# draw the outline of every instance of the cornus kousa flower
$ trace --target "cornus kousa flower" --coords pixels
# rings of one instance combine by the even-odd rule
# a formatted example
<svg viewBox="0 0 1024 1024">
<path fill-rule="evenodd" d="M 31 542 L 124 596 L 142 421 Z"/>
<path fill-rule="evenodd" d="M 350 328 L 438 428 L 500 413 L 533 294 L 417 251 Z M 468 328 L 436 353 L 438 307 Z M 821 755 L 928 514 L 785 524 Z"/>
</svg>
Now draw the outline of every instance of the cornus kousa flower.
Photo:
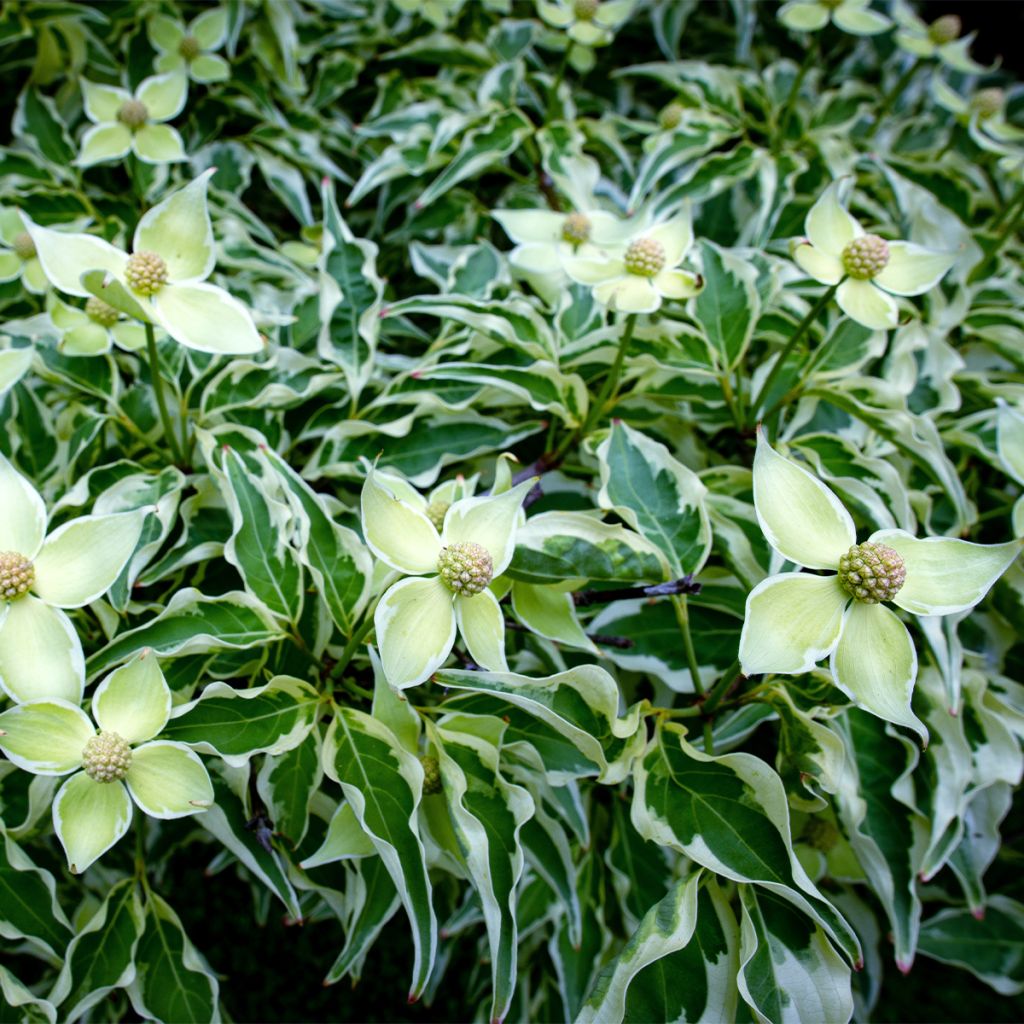
<svg viewBox="0 0 1024 1024">
<path fill-rule="evenodd" d="M 90 296 L 81 309 L 56 298 L 50 305 L 50 319 L 61 333 L 58 349 L 64 354 L 87 356 L 101 354 L 109 351 L 113 343 L 128 351 L 140 350 L 145 344 L 144 330 L 140 324 L 126 320 L 121 312 L 95 296 Z"/>
<path fill-rule="evenodd" d="M 126 665 L 110 674 L 95 691 L 91 708 L 98 730 L 83 709 L 67 701 L 54 699 L 29 702 L 0 713 L 0 749 L 14 764 L 34 774 L 56 776 L 71 775 L 58 791 L 53 806 L 53 824 L 72 872 L 82 872 L 126 834 L 132 818 L 132 803 L 149 816 L 166 820 L 205 811 L 213 802 L 213 788 L 203 762 L 191 749 L 178 742 L 154 740 L 170 718 L 171 695 L 155 655 L 145 650 Z"/>
<path fill-rule="evenodd" d="M 798 265 L 812 278 L 824 284 L 837 285 L 836 298 L 841 309 L 852 319 L 868 328 L 882 330 L 896 327 L 899 319 L 898 307 L 892 296 L 917 296 L 931 289 L 953 265 L 956 255 L 934 250 L 906 241 L 888 241 L 875 234 L 867 233 L 839 201 L 839 190 L 843 183 L 840 179 L 830 185 L 810 210 L 805 221 L 806 239 L 795 246 L 793 256 Z"/>
<path fill-rule="evenodd" d="M 131 255 L 92 235 L 64 233 L 32 224 L 28 225 L 46 276 L 59 291 L 88 299 L 92 295 L 137 320 L 156 324 L 180 344 L 201 351 L 227 355 L 257 352 L 263 345 L 248 310 L 224 290 L 206 282 L 215 264 L 214 240 L 207 205 L 207 190 L 211 169 L 148 211 L 136 227 Z"/>
<path fill-rule="evenodd" d="M 155 65 L 157 72 L 185 71 L 194 82 L 209 83 L 227 80 L 230 76 L 230 67 L 225 59 L 212 52 L 220 48 L 227 36 L 228 13 L 226 8 L 219 7 L 204 11 L 186 26 L 182 22 L 161 14 L 153 15 L 148 24 L 149 40 L 159 55 Z"/>
<path fill-rule="evenodd" d="M 664 299 L 686 299 L 697 295 L 703 286 L 702 277 L 679 267 L 693 242 L 692 217 L 688 207 L 685 212 L 670 220 L 635 234 L 628 243 L 618 248 L 606 248 L 596 255 L 582 253 L 565 260 L 566 273 L 575 281 L 592 286 L 595 299 L 603 305 L 624 313 L 650 313 L 659 309 Z"/>
<path fill-rule="evenodd" d="M 869 712 L 927 735 L 909 706 L 917 672 L 917 653 L 907 628 L 887 603 L 915 615 L 932 616 L 958 613 L 976 605 L 1017 556 L 1022 544 L 981 545 L 950 538 L 918 539 L 900 529 L 878 530 L 858 545 L 853 519 L 833 492 L 807 470 L 776 452 L 759 432 L 752 476 L 756 515 L 767 540 L 784 558 L 812 572 L 789 572 L 767 577 L 749 593 L 739 647 L 743 673 L 801 674 L 828 656 L 835 684 Z"/>
<path fill-rule="evenodd" d="M 549 0 L 538 0 L 537 7 L 538 14 L 548 25 L 565 30 L 568 37 L 574 42 L 586 47 L 598 47 L 607 45 L 613 40 L 615 31 L 629 18 L 635 5 L 635 0 Z"/>
<path fill-rule="evenodd" d="M 885 31 L 893 25 L 886 16 L 868 9 L 872 0 L 791 0 L 779 10 L 778 18 L 789 28 L 796 31 L 817 31 L 825 27 L 830 21 L 845 32 L 857 35 L 874 35 Z"/>
<path fill-rule="evenodd" d="M 183 108 L 187 97 L 188 81 L 183 72 L 171 72 L 143 80 L 133 94 L 122 88 L 92 82 L 82 78 L 83 101 L 86 115 L 93 124 L 83 136 L 80 153 L 75 162 L 80 167 L 121 159 L 131 151 L 143 162 L 154 164 L 182 161 L 186 159 L 182 138 L 175 129 L 163 123 L 177 116 Z"/>
<path fill-rule="evenodd" d="M 447 660 L 459 631 L 474 662 L 487 670 L 506 671 L 503 614 L 489 585 L 503 573 L 512 559 L 521 503 L 535 481 L 527 481 L 499 495 L 461 498 L 432 520 L 427 511 L 405 499 L 404 489 L 389 487 L 390 478 L 370 469 L 360 497 L 364 536 L 369 547 L 385 564 L 407 575 L 384 592 L 374 614 L 376 637 L 386 678 L 396 688 L 411 687 L 425 681 Z M 440 532 L 435 524 L 440 519 Z"/>
<path fill-rule="evenodd" d="M 27 226 L 20 212 L 10 208 L 2 208 L 0 212 L 0 239 L 7 248 L 0 247 L 0 282 L 12 281 L 20 278 L 25 288 L 32 293 L 41 294 L 46 290 L 47 281 L 36 253 L 36 246 L 27 230 Z"/>
<path fill-rule="evenodd" d="M 16 702 L 52 697 L 79 703 L 84 689 L 84 660 L 80 639 L 63 609 L 81 608 L 102 596 L 116 580 L 137 546 L 147 511 L 85 516 L 67 522 L 46 536 L 46 508 L 36 489 L 0 454 L 0 687 Z"/>
<path fill-rule="evenodd" d="M 969 56 L 968 49 L 976 34 L 961 37 L 962 21 L 957 15 L 945 14 L 929 24 L 919 18 L 908 5 L 901 3 L 894 9 L 894 17 L 899 26 L 894 37 L 898 47 L 919 58 L 936 58 L 942 63 L 958 71 L 969 74 L 983 73 L 986 69 Z"/>
</svg>

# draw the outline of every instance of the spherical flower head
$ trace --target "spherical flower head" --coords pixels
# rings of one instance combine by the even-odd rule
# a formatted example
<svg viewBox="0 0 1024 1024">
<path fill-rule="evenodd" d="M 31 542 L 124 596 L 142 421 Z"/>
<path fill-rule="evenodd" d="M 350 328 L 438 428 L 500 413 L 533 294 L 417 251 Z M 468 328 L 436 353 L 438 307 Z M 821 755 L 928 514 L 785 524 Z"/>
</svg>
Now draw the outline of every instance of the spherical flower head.
<svg viewBox="0 0 1024 1024">
<path fill-rule="evenodd" d="M 876 235 L 868 234 L 854 239 L 846 245 L 842 252 L 841 259 L 845 271 L 848 276 L 857 280 L 869 280 L 877 276 L 888 264 L 890 257 L 889 247 L 885 240 Z"/>
<path fill-rule="evenodd" d="M 117 113 L 117 120 L 124 124 L 134 131 L 146 123 L 149 117 L 148 107 L 138 99 L 129 99 L 123 103 Z"/>
<path fill-rule="evenodd" d="M 562 227 L 562 240 L 577 248 L 587 242 L 591 238 L 592 226 L 590 219 L 584 213 L 573 212 L 566 217 Z"/>
<path fill-rule="evenodd" d="M 632 242 L 626 251 L 624 258 L 625 267 L 628 273 L 643 277 L 652 278 L 656 277 L 664 267 L 666 260 L 664 246 L 654 238 L 641 238 Z"/>
<path fill-rule="evenodd" d="M 845 0 L 819 0 L 820 5 L 831 10 L 837 9 L 842 6 Z"/>
<path fill-rule="evenodd" d="M 673 130 L 678 127 L 681 122 L 685 109 L 681 103 L 674 101 L 666 105 L 660 112 L 658 116 L 658 121 L 661 128 L 666 131 Z"/>
<path fill-rule="evenodd" d="M 839 581 L 842 587 L 858 601 L 868 604 L 875 604 L 892 600 L 905 583 L 906 571 L 903 558 L 893 549 L 881 544 L 867 542 L 859 545 L 854 545 L 840 558 L 838 571 Z"/>
<path fill-rule="evenodd" d="M 18 552 L 6 551 L 0 553 L 0 600 L 11 601 L 24 596 L 29 590 L 35 581 L 35 571 L 33 562 Z"/>
<path fill-rule="evenodd" d="M 432 756 L 424 756 L 419 759 L 424 772 L 423 795 L 429 795 L 436 794 L 442 792 L 442 779 L 438 759 Z"/>
<path fill-rule="evenodd" d="M 131 289 L 137 293 L 146 296 L 151 296 L 161 289 L 168 281 L 168 269 L 164 259 L 155 253 L 147 251 L 137 251 L 130 256 L 124 272 L 126 281 Z"/>
<path fill-rule="evenodd" d="M 960 17 L 954 14 L 949 14 L 940 17 L 930 24 L 928 31 L 929 37 L 935 44 L 940 45 L 956 40 L 961 35 L 962 25 Z"/>
<path fill-rule="evenodd" d="M 970 106 L 983 119 L 998 114 L 1003 108 L 1005 101 L 1005 93 L 1000 87 L 991 87 L 977 91 L 971 98 Z"/>
<path fill-rule="evenodd" d="M 489 552 L 482 546 L 474 542 L 458 542 L 442 548 L 438 561 L 438 571 L 441 579 L 448 588 L 460 596 L 469 597 L 479 594 L 487 588 L 493 579 L 493 560 Z"/>
<path fill-rule="evenodd" d="M 595 16 L 600 5 L 600 0 L 574 0 L 573 9 L 573 13 L 578 20 L 585 21 L 592 20 Z"/>
<path fill-rule="evenodd" d="M 181 40 L 178 46 L 178 53 L 185 61 L 190 62 L 194 60 L 201 53 L 201 47 L 199 42 L 193 35 L 187 34 Z"/>
<path fill-rule="evenodd" d="M 12 249 L 21 260 L 26 261 L 36 255 L 36 247 L 34 242 L 28 232 L 20 232 L 14 239 L 12 245 Z"/>
<path fill-rule="evenodd" d="M 82 754 L 84 771 L 93 780 L 100 783 L 108 783 L 124 779 L 132 762 L 132 752 L 127 741 L 115 732 L 100 732 L 87 742 Z"/>
<path fill-rule="evenodd" d="M 438 532 L 442 531 L 445 516 L 450 506 L 450 502 L 442 500 L 435 500 L 428 505 L 425 511 L 427 517 Z"/>
<path fill-rule="evenodd" d="M 92 296 L 86 301 L 85 312 L 88 317 L 96 323 L 104 327 L 113 327 L 119 319 L 119 313 L 115 308 L 97 297 Z"/>
</svg>

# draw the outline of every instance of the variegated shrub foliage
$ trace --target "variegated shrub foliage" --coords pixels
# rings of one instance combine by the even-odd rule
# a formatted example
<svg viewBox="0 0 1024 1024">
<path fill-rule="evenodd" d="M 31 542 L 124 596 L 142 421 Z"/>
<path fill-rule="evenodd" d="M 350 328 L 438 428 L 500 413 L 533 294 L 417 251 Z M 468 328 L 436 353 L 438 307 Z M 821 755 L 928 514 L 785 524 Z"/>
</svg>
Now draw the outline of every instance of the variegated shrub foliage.
<svg viewBox="0 0 1024 1024">
<path fill-rule="evenodd" d="M 402 973 L 383 1018 L 455 991 L 463 1019 L 502 1021 L 870 1021 L 884 976 L 926 957 L 967 970 L 1005 997 L 1024 990 L 1024 905 L 999 885 L 1002 827 L 1021 777 L 1024 728 L 1024 500 L 1024 92 L 1006 72 L 978 63 L 955 15 L 927 24 L 903 0 L 722 0 L 233 0 L 227 3 L 9 1 L 0 16 L 6 122 L 0 161 L 0 1021 L 221 1020 L 245 983 L 182 917 L 214 902 L 221 869 L 245 879 L 266 928 L 284 917 L 322 931 L 328 985 L 386 966 Z M 374 946 L 392 917 L 411 937 L 407 959 Z M 210 866 L 201 887 L 174 885 L 179 859 Z M 252 974 L 283 970 L 252 948 Z M 303 991 L 291 988 L 291 1020 L 305 1019 Z M 337 986 L 337 1017 L 346 1019 L 349 985 Z"/>
</svg>

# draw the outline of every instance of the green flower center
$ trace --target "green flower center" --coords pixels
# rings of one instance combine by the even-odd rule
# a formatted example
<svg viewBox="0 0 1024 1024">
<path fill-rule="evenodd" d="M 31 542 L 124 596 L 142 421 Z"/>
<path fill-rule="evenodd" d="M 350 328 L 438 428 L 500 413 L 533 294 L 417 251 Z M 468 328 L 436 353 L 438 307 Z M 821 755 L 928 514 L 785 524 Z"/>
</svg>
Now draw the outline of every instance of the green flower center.
<svg viewBox="0 0 1024 1024">
<path fill-rule="evenodd" d="M 135 99 L 129 99 L 122 104 L 117 114 L 117 119 L 134 131 L 146 123 L 149 117 L 149 113 L 145 104 Z"/>
<path fill-rule="evenodd" d="M 654 238 L 642 238 L 632 242 L 626 251 L 624 258 L 625 267 L 628 273 L 649 278 L 655 277 L 663 268 L 665 264 L 665 254 L 663 246 Z"/>
<path fill-rule="evenodd" d="M 442 779 L 438 759 L 431 756 L 424 756 L 419 759 L 424 772 L 424 776 L 423 795 L 429 795 L 442 792 Z"/>
<path fill-rule="evenodd" d="M 852 240 L 844 249 L 841 256 L 843 266 L 848 276 L 858 280 L 867 280 L 876 277 L 888 264 L 890 257 L 889 247 L 885 240 L 876 235 L 868 234 Z"/>
<path fill-rule="evenodd" d="M 573 11 L 576 19 L 584 21 L 592 20 L 595 16 L 600 5 L 600 0 L 574 0 Z"/>
<path fill-rule="evenodd" d="M 867 542 L 860 545 L 854 545 L 840 558 L 838 570 L 839 582 L 846 591 L 857 600 L 869 604 L 890 601 L 905 583 L 906 573 L 904 561 L 896 551 L 884 545 Z"/>
<path fill-rule="evenodd" d="M 664 130 L 673 130 L 678 127 L 681 122 L 685 109 L 681 103 L 674 101 L 666 105 L 660 112 L 658 116 L 658 120 L 660 127 Z"/>
<path fill-rule="evenodd" d="M 200 45 L 197 39 L 192 35 L 185 35 L 178 47 L 178 53 L 185 61 L 191 62 L 198 56 L 201 51 Z"/>
<path fill-rule="evenodd" d="M 21 260 L 26 261 L 36 255 L 37 250 L 34 242 L 31 236 L 26 232 L 20 232 L 14 239 L 12 245 L 13 250 Z"/>
<path fill-rule="evenodd" d="M 445 585 L 456 594 L 468 597 L 478 594 L 487 588 L 493 578 L 493 561 L 489 552 L 482 546 L 474 542 L 460 542 L 442 548 L 438 561 L 438 572 Z"/>
<path fill-rule="evenodd" d="M 450 502 L 440 500 L 436 500 L 428 505 L 425 511 L 426 516 L 438 531 L 442 530 L 445 516 L 450 506 Z"/>
<path fill-rule="evenodd" d="M 1005 93 L 1001 88 L 993 87 L 980 90 L 971 97 L 970 106 L 982 119 L 993 116 L 1002 110 L 1005 100 Z"/>
<path fill-rule="evenodd" d="M 119 320 L 119 313 L 115 308 L 97 297 L 92 296 L 86 301 L 85 312 L 90 319 L 104 327 L 112 327 Z"/>
<path fill-rule="evenodd" d="M 929 36 L 934 43 L 941 45 L 957 39 L 961 35 L 962 25 L 960 17 L 954 14 L 950 14 L 937 18 L 929 27 L 928 32 Z"/>
<path fill-rule="evenodd" d="M 0 599 L 10 601 L 22 597 L 29 591 L 35 580 L 35 572 L 33 562 L 18 552 L 6 551 L 0 553 Z"/>
<path fill-rule="evenodd" d="M 588 217 L 584 214 L 577 212 L 573 212 L 566 217 L 562 227 L 562 239 L 575 247 L 579 246 L 587 242 L 591 236 L 592 226 Z"/>
<path fill-rule="evenodd" d="M 132 760 L 132 752 L 128 742 L 115 732 L 100 732 L 87 742 L 82 753 L 83 767 L 87 775 L 96 782 L 107 783 L 121 780 L 126 776 Z"/>
<path fill-rule="evenodd" d="M 156 293 L 168 280 L 168 271 L 167 266 L 163 258 L 153 252 L 145 251 L 140 251 L 130 255 L 125 271 L 125 278 L 130 288 L 139 294 L 146 296 L 150 296 Z"/>
<path fill-rule="evenodd" d="M 830 10 L 833 10 L 841 6 L 847 0 L 819 0 L 820 5 Z"/>
</svg>

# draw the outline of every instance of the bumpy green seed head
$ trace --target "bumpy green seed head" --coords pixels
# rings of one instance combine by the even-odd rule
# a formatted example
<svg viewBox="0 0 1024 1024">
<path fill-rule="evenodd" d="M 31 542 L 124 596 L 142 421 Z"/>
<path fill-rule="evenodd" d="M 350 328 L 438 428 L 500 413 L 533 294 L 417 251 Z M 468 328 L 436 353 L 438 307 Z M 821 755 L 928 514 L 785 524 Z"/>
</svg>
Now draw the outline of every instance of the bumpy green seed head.
<svg viewBox="0 0 1024 1024">
<path fill-rule="evenodd" d="M 85 310 L 86 315 L 96 323 L 105 327 L 112 327 L 119 320 L 119 314 L 116 309 L 98 297 L 92 296 L 86 301 Z"/>
<path fill-rule="evenodd" d="M 977 91 L 971 98 L 970 103 L 971 108 L 978 113 L 981 118 L 991 117 L 1003 110 L 1005 102 L 1005 94 L 1002 88 L 991 87 Z"/>
<path fill-rule="evenodd" d="M 442 779 L 438 759 L 431 756 L 424 756 L 419 759 L 424 772 L 424 779 L 423 792 L 425 796 L 442 792 Z"/>
<path fill-rule="evenodd" d="M 825 853 L 830 852 L 838 842 L 841 836 L 835 824 L 828 820 L 812 818 L 805 824 L 801 837 L 802 841 L 815 848 Z"/>
<path fill-rule="evenodd" d="M 83 750 L 83 767 L 87 775 L 96 782 L 105 783 L 121 780 L 126 776 L 132 760 L 132 752 L 128 743 L 119 734 L 112 732 L 100 732 L 89 740 Z"/>
<path fill-rule="evenodd" d="M 117 119 L 134 131 L 146 123 L 150 114 L 145 104 L 135 99 L 129 99 L 122 104 L 117 114 Z"/>
<path fill-rule="evenodd" d="M 438 531 L 442 530 L 445 516 L 450 506 L 450 502 L 439 500 L 435 500 L 428 505 L 425 511 L 426 516 Z"/>
<path fill-rule="evenodd" d="M 928 34 L 933 42 L 940 45 L 953 41 L 961 35 L 962 23 L 960 17 L 954 14 L 949 14 L 938 18 L 929 25 Z"/>
<path fill-rule="evenodd" d="M 33 562 L 18 552 L 6 551 L 0 553 L 0 600 L 11 601 L 23 596 L 29 591 L 35 580 L 35 572 Z"/>
<path fill-rule="evenodd" d="M 566 217 L 562 227 L 562 239 L 575 247 L 579 246 L 587 242 L 591 236 L 592 226 L 586 215 L 578 212 L 573 212 Z"/>
<path fill-rule="evenodd" d="M 683 105 L 677 101 L 673 101 L 666 105 L 660 112 L 658 116 L 659 125 L 664 130 L 672 130 L 678 127 L 681 122 L 685 109 Z"/>
<path fill-rule="evenodd" d="M 904 584 L 906 577 L 904 561 L 896 551 L 884 545 L 867 542 L 863 544 L 852 546 L 847 553 L 840 558 L 838 570 L 839 581 L 843 588 L 857 600 L 869 604 L 891 601 Z"/>
<path fill-rule="evenodd" d="M 193 61 L 201 51 L 201 47 L 198 41 L 194 36 L 186 34 L 178 45 L 178 54 L 188 62 Z"/>
<path fill-rule="evenodd" d="M 165 262 L 162 257 L 152 252 L 146 251 L 140 251 L 132 254 L 129 258 L 125 271 L 125 277 L 130 288 L 141 295 L 150 296 L 156 293 L 168 280 L 168 270 Z"/>
<path fill-rule="evenodd" d="M 600 5 L 600 0 L 574 0 L 573 9 L 575 17 L 579 20 L 588 21 L 594 18 Z"/>
<path fill-rule="evenodd" d="M 868 234 L 851 241 L 844 249 L 841 255 L 842 264 L 848 276 L 858 280 L 868 280 L 877 276 L 889 262 L 890 256 L 889 247 L 885 240 L 876 235 Z"/>
<path fill-rule="evenodd" d="M 20 232 L 14 239 L 12 245 L 13 250 L 24 262 L 36 255 L 36 246 L 31 236 L 26 232 Z"/>
<path fill-rule="evenodd" d="M 624 258 L 625 267 L 629 273 L 644 277 L 653 278 L 662 270 L 665 264 L 665 254 L 664 249 L 660 242 L 652 238 L 641 238 L 632 242 L 626 251 Z"/>
<path fill-rule="evenodd" d="M 437 564 L 440 577 L 447 587 L 457 594 L 468 597 L 476 595 L 486 589 L 493 578 L 493 561 L 489 552 L 482 546 L 473 542 L 460 542 L 443 547 Z"/>
<path fill-rule="evenodd" d="M 819 0 L 820 5 L 831 10 L 840 7 L 846 0 Z"/>
</svg>

